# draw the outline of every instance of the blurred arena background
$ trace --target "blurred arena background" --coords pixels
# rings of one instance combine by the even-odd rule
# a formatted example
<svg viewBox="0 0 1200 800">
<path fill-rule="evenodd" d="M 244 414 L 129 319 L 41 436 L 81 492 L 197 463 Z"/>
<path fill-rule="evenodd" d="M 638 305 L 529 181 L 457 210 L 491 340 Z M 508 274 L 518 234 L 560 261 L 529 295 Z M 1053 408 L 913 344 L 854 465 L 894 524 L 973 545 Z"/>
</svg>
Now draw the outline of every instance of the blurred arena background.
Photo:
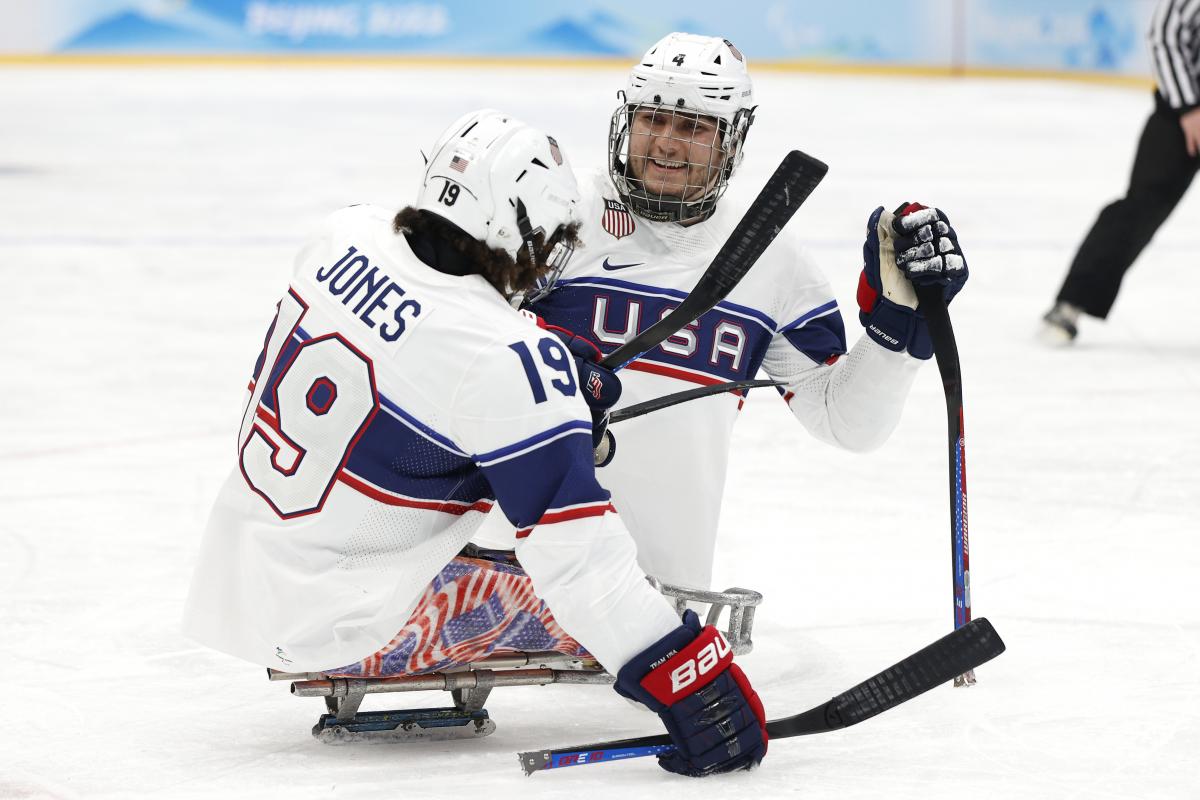
<svg viewBox="0 0 1200 800">
<path fill-rule="evenodd" d="M 732 14 L 728 3 L 705 0 L 657 6 L 628 0 L 563 4 L 547 0 L 503 4 L 465 0 L 398 2 L 380 0 L 309 2 L 286 0 L 50 0 L 36 4 L 9 0 L 1 4 L 4 24 L 0 31 L 0 55 L 5 61 L 136 57 L 210 59 L 219 57 L 262 58 L 337 56 L 344 58 L 412 57 L 564 60 L 625 59 L 639 55 L 666 30 L 681 30 L 729 38 L 751 57 L 752 64 L 814 69 L 918 71 L 933 74 L 1030 74 L 1145 80 L 1149 73 L 1144 35 L 1154 4 L 1153 0 L 914 0 L 900 4 L 879 0 L 839 3 L 787 0 L 745 4 Z"/>
</svg>

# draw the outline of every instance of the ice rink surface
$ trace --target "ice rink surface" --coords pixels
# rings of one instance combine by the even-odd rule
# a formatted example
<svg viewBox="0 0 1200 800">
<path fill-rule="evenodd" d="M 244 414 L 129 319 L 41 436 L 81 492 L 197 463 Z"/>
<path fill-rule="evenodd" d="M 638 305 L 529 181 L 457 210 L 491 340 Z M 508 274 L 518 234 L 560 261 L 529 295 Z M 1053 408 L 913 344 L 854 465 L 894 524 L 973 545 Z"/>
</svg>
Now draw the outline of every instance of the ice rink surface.
<svg viewBox="0 0 1200 800">
<path fill-rule="evenodd" d="M 952 307 L 964 371 L 975 614 L 992 620 L 1010 648 L 969 690 L 942 688 L 854 729 L 773 743 L 761 770 L 695 782 L 661 773 L 650 759 L 521 777 L 515 752 L 660 731 L 656 720 L 598 687 L 497 689 L 488 706 L 500 729 L 486 740 L 400 746 L 323 747 L 308 735 L 322 703 L 294 698 L 256 668 L 182 638 L 177 624 L 206 513 L 232 461 L 243 391 L 299 242 L 323 214 L 357 201 L 400 207 L 413 198 L 422 162 L 417 150 L 464 110 L 495 105 L 552 131 L 576 165 L 600 165 L 622 67 L 608 69 L 328 68 L 4 68 L 0 74 L 0 666 L 6 688 L 0 738 L 0 797 L 697 798 L 1200 798 L 1200 326 L 1200 190 L 1194 189 L 1137 264 L 1107 324 L 1087 320 L 1073 350 L 1044 350 L 1032 337 L 1078 243 L 1100 207 L 1121 192 L 1150 99 L 1148 92 L 1071 83 L 756 74 L 760 112 L 727 202 L 748 201 L 787 150 L 798 147 L 829 162 L 831 174 L 795 218 L 838 292 L 852 340 L 858 336 L 854 298 L 865 219 L 874 207 L 914 199 L 946 209 L 959 233 L 973 276 Z M 737 584 L 763 591 L 752 654 L 741 660 L 774 717 L 811 707 L 946 633 L 952 624 L 943 397 L 935 366 L 924 367 L 892 439 L 872 455 L 843 454 L 810 438 L 771 391 L 752 395 L 738 427 L 719 550 L 717 588 Z M 365 708 L 441 705 L 449 697 L 431 694 L 368 698 Z"/>
</svg>

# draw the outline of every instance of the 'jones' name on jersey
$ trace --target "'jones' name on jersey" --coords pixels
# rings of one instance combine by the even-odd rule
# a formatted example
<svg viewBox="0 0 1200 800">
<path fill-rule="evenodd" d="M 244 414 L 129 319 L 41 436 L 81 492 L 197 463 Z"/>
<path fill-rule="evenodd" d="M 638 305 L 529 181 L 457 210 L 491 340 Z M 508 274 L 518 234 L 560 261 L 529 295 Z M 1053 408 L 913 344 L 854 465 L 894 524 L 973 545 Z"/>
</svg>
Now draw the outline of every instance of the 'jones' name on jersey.
<svg viewBox="0 0 1200 800">
<path fill-rule="evenodd" d="M 321 284 L 347 308 L 357 299 L 351 310 L 368 328 L 375 329 L 378 322 L 371 317 L 373 313 L 390 309 L 389 300 L 393 294 L 400 298 L 407 293 L 392 278 L 371 264 L 367 256 L 358 252 L 357 247 L 351 246 L 342 258 L 330 267 L 318 267 L 315 274 L 316 281 Z M 378 328 L 377 332 L 382 339 L 388 342 L 394 342 L 405 332 L 406 322 L 414 321 L 421 314 L 421 305 L 417 300 L 407 299 L 394 308 L 392 315 L 394 323 L 385 321 Z"/>
</svg>

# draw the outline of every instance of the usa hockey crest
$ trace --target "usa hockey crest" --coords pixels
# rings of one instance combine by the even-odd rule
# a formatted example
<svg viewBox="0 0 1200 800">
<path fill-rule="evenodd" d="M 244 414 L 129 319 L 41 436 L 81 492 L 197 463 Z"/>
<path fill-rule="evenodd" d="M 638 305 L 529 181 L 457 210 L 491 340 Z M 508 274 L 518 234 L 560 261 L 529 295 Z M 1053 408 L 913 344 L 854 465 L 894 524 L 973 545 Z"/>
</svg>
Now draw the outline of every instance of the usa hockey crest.
<svg viewBox="0 0 1200 800">
<path fill-rule="evenodd" d="M 602 227 L 609 233 L 617 239 L 632 234 L 635 229 L 635 223 L 632 216 L 618 200 L 605 199 L 605 209 L 602 219 Z"/>
</svg>

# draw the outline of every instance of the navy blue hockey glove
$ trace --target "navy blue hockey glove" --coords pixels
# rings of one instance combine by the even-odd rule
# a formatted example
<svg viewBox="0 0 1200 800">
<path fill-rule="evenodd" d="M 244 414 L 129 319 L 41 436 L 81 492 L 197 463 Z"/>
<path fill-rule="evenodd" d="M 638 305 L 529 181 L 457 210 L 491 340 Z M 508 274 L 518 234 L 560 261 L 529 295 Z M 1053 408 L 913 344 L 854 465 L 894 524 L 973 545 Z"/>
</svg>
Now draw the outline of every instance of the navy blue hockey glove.
<svg viewBox="0 0 1200 800">
<path fill-rule="evenodd" d="M 629 661 L 618 673 L 615 688 L 618 693 L 648 706 L 660 716 L 676 748 L 673 753 L 657 756 L 661 767 L 671 772 L 696 777 L 752 768 L 760 763 L 767 750 L 766 718 L 762 703 L 741 669 L 733 663 L 731 647 L 713 625 L 702 628 L 695 611 L 687 610 L 682 625 Z"/>
<path fill-rule="evenodd" d="M 932 357 L 932 345 L 924 319 L 918 306 L 914 285 L 941 285 L 947 304 L 960 291 L 968 276 L 967 266 L 955 233 L 943 211 L 905 202 L 893 213 L 887 213 L 881 205 L 869 218 L 864 253 L 864 263 L 857 294 L 860 322 L 879 344 L 892 351 L 906 351 L 920 360 Z"/>
<path fill-rule="evenodd" d="M 610 463 L 615 455 L 616 442 L 612 432 L 608 431 L 609 411 L 620 399 L 622 388 L 620 381 L 615 372 L 598 364 L 604 355 L 593 342 L 559 326 L 546 324 L 539 319 L 539 325 L 559 337 L 565 344 L 575 360 L 583 397 L 592 413 L 594 462 L 596 467 L 603 467 Z"/>
</svg>

